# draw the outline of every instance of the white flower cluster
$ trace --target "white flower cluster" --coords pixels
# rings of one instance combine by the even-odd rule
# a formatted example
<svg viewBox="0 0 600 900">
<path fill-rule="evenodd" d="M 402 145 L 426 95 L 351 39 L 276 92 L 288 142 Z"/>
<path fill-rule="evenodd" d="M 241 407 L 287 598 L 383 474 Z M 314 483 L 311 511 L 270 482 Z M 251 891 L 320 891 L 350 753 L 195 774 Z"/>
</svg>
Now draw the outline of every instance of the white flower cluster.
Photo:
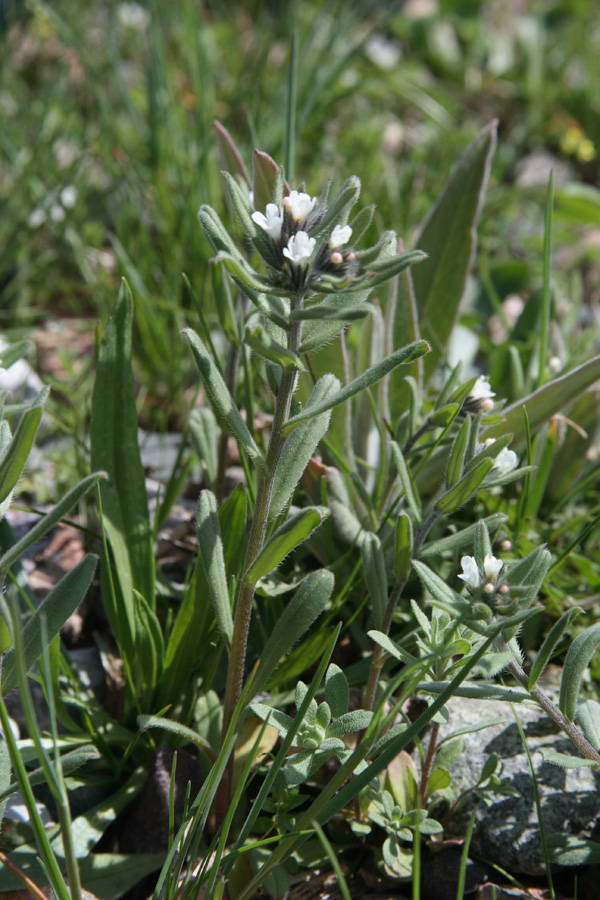
<svg viewBox="0 0 600 900">
<path fill-rule="evenodd" d="M 48 218 L 55 222 L 61 222 L 65 220 L 67 212 L 75 206 L 77 198 L 77 190 L 74 185 L 69 185 L 56 192 L 51 192 L 45 199 L 43 205 L 35 207 L 29 215 L 27 221 L 30 228 L 35 229 L 39 228 Z"/>
<path fill-rule="evenodd" d="M 293 190 L 283 200 L 281 207 L 274 203 L 267 204 L 265 213 L 258 211 L 252 212 L 251 219 L 276 242 L 281 240 L 285 215 L 293 229 L 305 225 L 308 217 L 317 204 L 317 198 L 306 193 Z M 301 227 L 292 233 L 282 251 L 293 266 L 302 267 L 308 263 L 316 245 L 316 239 L 309 236 L 308 232 Z M 352 234 L 352 229 L 348 226 L 336 225 L 330 237 L 329 246 L 331 253 L 331 261 L 335 264 L 342 263 L 343 257 L 338 250 L 348 242 Z"/>
<path fill-rule="evenodd" d="M 466 583 L 468 587 L 476 589 L 481 585 L 482 581 L 478 565 L 474 557 L 466 556 L 461 558 L 461 566 L 464 573 L 457 576 Z M 499 575 L 504 565 L 502 561 L 489 554 L 484 557 L 483 566 L 483 574 L 485 581 L 491 582 L 492 586 L 496 583 Z"/>
</svg>

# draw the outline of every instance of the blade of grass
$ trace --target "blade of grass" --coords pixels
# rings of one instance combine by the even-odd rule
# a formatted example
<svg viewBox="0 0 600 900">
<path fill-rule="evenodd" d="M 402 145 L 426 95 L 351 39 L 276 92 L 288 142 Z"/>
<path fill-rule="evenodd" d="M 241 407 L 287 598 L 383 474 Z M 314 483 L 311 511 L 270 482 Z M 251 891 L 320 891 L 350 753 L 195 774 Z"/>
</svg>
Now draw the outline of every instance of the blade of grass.
<svg viewBox="0 0 600 900">
<path fill-rule="evenodd" d="M 550 285 L 550 266 L 553 204 L 554 200 L 554 177 L 553 170 L 551 170 L 548 183 L 546 203 L 543 254 L 543 281 L 542 304 L 542 323 L 540 347 L 539 369 L 537 383 L 537 389 L 541 388 L 545 380 L 547 348 L 550 323 L 551 302 Z"/>
</svg>

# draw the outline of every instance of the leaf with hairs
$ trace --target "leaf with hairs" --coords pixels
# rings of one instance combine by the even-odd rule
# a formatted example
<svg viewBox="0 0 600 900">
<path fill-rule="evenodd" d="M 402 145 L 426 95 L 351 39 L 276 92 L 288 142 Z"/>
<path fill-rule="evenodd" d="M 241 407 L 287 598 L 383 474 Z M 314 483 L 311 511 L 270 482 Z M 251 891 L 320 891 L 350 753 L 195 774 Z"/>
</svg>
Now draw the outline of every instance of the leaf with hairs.
<svg viewBox="0 0 600 900">
<path fill-rule="evenodd" d="M 319 527 L 329 514 L 329 509 L 325 507 L 310 507 L 294 514 L 281 526 L 274 533 L 256 559 L 250 566 L 245 574 L 244 579 L 247 584 L 256 584 L 260 578 L 272 572 L 292 551 L 309 537 L 315 529 Z"/>
<path fill-rule="evenodd" d="M 600 623 L 587 628 L 575 638 L 566 656 L 562 673 L 559 700 L 559 708 L 571 723 L 574 720 L 577 708 L 577 703 L 580 691 L 581 683 L 584 673 L 597 649 L 600 644 Z"/>
</svg>

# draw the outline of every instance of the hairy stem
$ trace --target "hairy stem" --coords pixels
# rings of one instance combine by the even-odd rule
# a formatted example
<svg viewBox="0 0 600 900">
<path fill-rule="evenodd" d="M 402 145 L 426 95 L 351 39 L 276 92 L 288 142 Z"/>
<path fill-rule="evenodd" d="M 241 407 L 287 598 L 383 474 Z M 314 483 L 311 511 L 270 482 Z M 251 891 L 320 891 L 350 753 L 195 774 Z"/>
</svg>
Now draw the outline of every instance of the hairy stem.
<svg viewBox="0 0 600 900">
<path fill-rule="evenodd" d="M 215 494 L 218 504 L 222 503 L 223 499 L 226 469 L 228 458 L 228 444 L 229 436 L 227 431 L 223 430 L 219 438 L 218 449 L 218 467 L 215 485 Z M 235 394 L 235 387 L 241 352 L 241 346 L 237 344 L 231 346 L 228 356 L 226 375 L 226 384 L 232 396 Z"/>
<path fill-rule="evenodd" d="M 425 807 L 428 783 L 432 768 L 438 748 L 438 741 L 440 729 L 440 723 L 434 722 L 432 726 L 427 753 L 422 766 L 419 792 L 422 806 Z"/>
<path fill-rule="evenodd" d="M 290 416 L 291 404 L 297 381 L 297 373 L 282 372 L 279 390 L 277 395 L 271 431 L 266 457 L 267 473 L 259 478 L 256 501 L 250 531 L 244 567 L 245 573 L 263 549 L 267 530 L 274 480 L 285 439 L 282 430 Z M 242 580 L 234 615 L 232 645 L 229 661 L 225 696 L 222 735 L 226 734 L 243 687 L 248 638 L 255 590 L 255 585 Z M 228 807 L 232 789 L 233 759 L 232 755 L 222 782 L 217 800 L 217 822 L 222 821 Z M 300 344 L 301 322 L 292 324 L 288 333 L 288 349 L 296 353 Z"/>
</svg>

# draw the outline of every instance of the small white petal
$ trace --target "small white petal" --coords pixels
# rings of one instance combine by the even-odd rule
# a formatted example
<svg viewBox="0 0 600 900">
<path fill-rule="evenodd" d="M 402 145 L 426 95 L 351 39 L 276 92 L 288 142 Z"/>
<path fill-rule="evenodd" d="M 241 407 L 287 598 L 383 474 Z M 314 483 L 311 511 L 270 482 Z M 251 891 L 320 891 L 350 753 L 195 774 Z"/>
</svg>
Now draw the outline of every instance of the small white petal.
<svg viewBox="0 0 600 900">
<path fill-rule="evenodd" d="M 251 217 L 253 221 L 269 234 L 269 236 L 275 240 L 280 239 L 283 220 L 278 207 L 276 204 L 271 203 L 266 206 L 266 215 L 258 211 L 253 212 Z"/>
<path fill-rule="evenodd" d="M 74 185 L 68 185 L 60 191 L 60 202 L 65 209 L 70 209 L 74 207 L 77 199 L 77 191 Z"/>
<path fill-rule="evenodd" d="M 518 458 L 515 452 L 505 447 L 498 455 L 495 460 L 492 468 L 498 472 L 506 474 L 515 469 L 518 464 Z"/>
<path fill-rule="evenodd" d="M 485 400 L 496 396 L 494 392 L 492 392 L 490 384 L 487 378 L 483 375 L 478 377 L 469 394 L 469 398 L 472 400 Z"/>
<path fill-rule="evenodd" d="M 310 238 L 305 231 L 300 231 L 290 237 L 287 247 L 283 249 L 283 255 L 287 257 L 293 264 L 300 265 L 304 265 L 310 258 L 316 243 L 316 238 Z"/>
<path fill-rule="evenodd" d="M 347 243 L 350 239 L 352 234 L 352 228 L 349 226 L 342 226 L 336 225 L 330 237 L 329 244 L 331 250 L 335 250 Z"/>
<path fill-rule="evenodd" d="M 461 579 L 469 586 L 476 589 L 480 583 L 480 579 L 478 567 L 474 557 L 466 556 L 461 559 L 461 566 L 463 570 L 463 574 L 458 576 Z"/>
<path fill-rule="evenodd" d="M 283 203 L 286 209 L 293 220 L 297 222 L 304 222 L 309 214 L 317 203 L 317 198 L 311 198 L 309 194 L 292 190 L 288 196 L 284 198 Z"/>
<path fill-rule="evenodd" d="M 45 221 L 47 217 L 45 211 L 40 207 L 36 207 L 29 215 L 27 221 L 29 227 L 35 229 L 41 226 Z"/>
<path fill-rule="evenodd" d="M 503 566 L 503 562 L 495 558 L 494 556 L 487 554 L 484 559 L 483 566 L 484 574 L 488 580 L 495 582 Z"/>
<path fill-rule="evenodd" d="M 58 204 L 54 204 L 50 210 L 50 216 L 52 220 L 56 222 L 63 222 L 67 214 L 62 206 Z"/>
</svg>

